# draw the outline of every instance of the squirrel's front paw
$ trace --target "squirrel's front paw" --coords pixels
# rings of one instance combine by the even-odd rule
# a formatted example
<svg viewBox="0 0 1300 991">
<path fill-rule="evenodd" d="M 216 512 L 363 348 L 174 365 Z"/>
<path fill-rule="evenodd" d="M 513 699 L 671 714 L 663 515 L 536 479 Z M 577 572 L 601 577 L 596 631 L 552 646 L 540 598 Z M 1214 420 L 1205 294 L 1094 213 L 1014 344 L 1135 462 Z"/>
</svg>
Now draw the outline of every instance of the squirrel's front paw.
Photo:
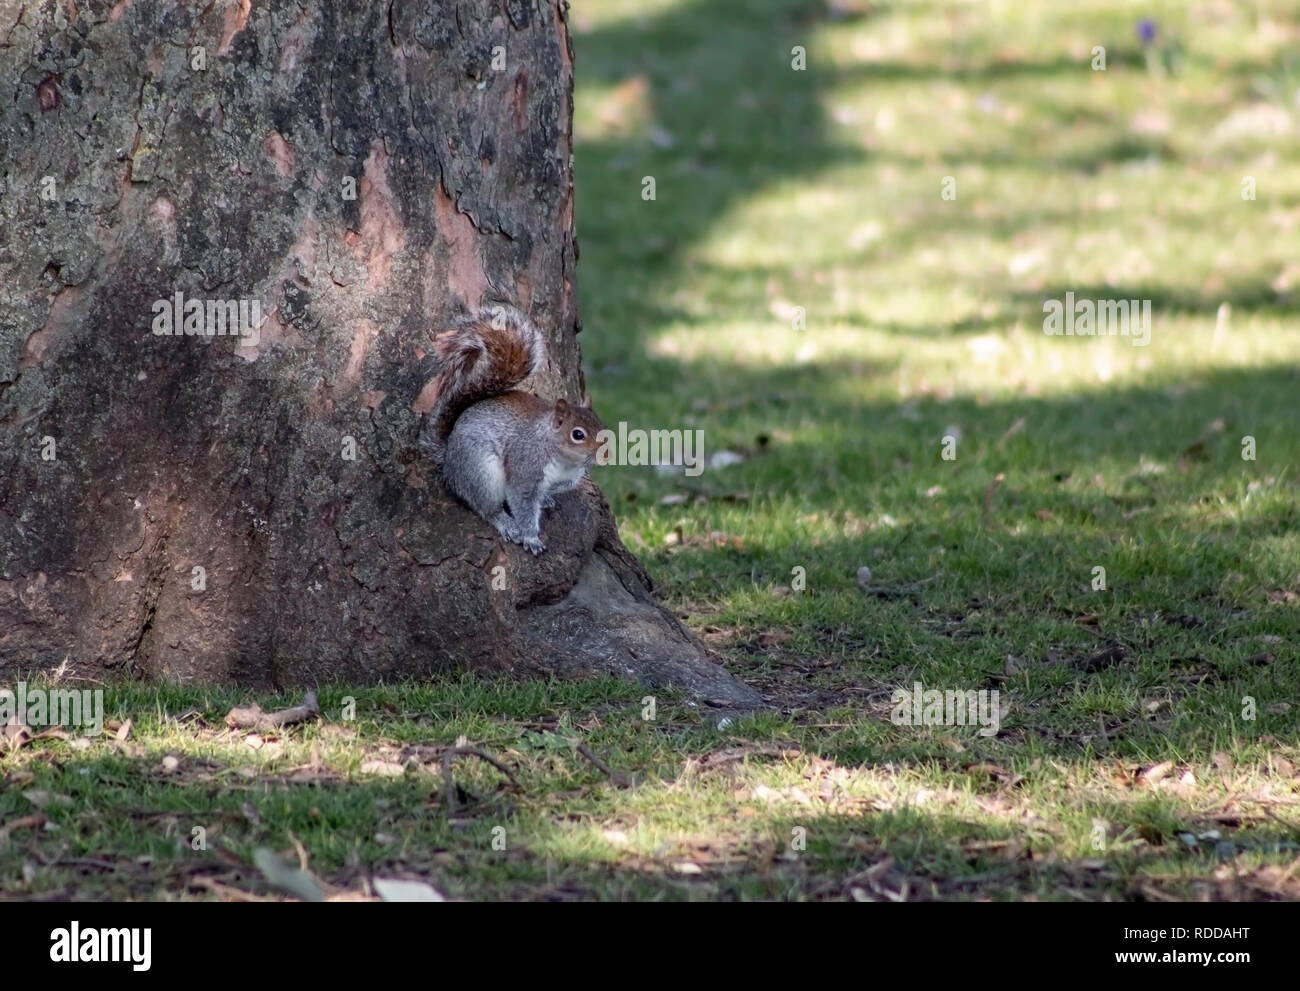
<svg viewBox="0 0 1300 991">
<path fill-rule="evenodd" d="M 543 509 L 550 509 L 555 508 L 556 504 L 554 499 L 549 494 L 542 497 L 541 505 Z"/>
<path fill-rule="evenodd" d="M 534 555 L 539 555 L 545 551 L 545 546 L 538 535 L 530 537 L 525 536 L 520 538 L 519 542 Z"/>
</svg>

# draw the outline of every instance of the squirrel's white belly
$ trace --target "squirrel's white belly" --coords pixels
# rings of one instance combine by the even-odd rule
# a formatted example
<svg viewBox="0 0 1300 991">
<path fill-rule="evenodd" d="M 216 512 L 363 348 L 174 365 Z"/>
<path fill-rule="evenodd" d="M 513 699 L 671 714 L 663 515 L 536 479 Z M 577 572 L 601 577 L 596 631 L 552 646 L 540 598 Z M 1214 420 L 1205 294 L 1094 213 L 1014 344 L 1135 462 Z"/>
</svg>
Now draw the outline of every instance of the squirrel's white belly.
<svg viewBox="0 0 1300 991">
<path fill-rule="evenodd" d="M 543 472 L 543 487 L 545 491 L 568 490 L 576 487 L 586 469 L 584 464 L 573 465 L 554 459 L 545 465 Z"/>
</svg>

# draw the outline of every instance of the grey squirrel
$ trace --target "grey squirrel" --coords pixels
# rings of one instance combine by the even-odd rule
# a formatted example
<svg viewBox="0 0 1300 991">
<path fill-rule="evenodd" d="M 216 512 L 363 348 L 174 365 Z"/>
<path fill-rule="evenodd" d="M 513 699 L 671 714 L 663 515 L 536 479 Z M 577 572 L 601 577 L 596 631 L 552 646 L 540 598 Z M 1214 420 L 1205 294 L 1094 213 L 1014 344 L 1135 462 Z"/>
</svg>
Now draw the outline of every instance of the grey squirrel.
<svg viewBox="0 0 1300 991">
<path fill-rule="evenodd" d="M 490 305 L 458 321 L 450 330 L 434 339 L 440 363 L 437 398 L 420 437 L 420 448 L 435 464 L 446 488 L 497 529 L 506 540 L 520 544 L 536 555 L 546 550 L 540 535 L 541 509 L 554 506 L 553 496 L 576 488 L 597 453 L 602 424 L 588 405 L 573 405 L 562 397 L 553 403 L 514 388 L 540 368 L 546 356 L 546 343 L 540 331 L 517 309 Z"/>
</svg>

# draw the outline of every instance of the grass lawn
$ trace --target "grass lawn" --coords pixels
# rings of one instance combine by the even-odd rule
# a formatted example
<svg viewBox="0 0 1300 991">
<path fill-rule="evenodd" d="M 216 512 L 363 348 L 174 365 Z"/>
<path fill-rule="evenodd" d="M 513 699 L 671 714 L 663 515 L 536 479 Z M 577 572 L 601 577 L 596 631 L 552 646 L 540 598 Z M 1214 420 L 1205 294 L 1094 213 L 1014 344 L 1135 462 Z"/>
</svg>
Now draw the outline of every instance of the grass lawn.
<svg viewBox="0 0 1300 991">
<path fill-rule="evenodd" d="M 220 722 L 236 693 L 110 686 L 108 712 L 131 727 L 89 743 L 50 735 L 0 755 L 0 898 L 279 898 L 252 862 L 258 847 L 288 853 L 339 897 L 360 896 L 372 876 L 425 879 L 448 897 L 532 899 L 1292 899 L 1300 897 L 1300 142 L 1300 11 L 1284 0 L 1134 3 L 574 0 L 579 270 L 586 382 L 607 424 L 704 430 L 706 455 L 734 454 L 697 477 L 647 468 L 598 469 L 626 542 L 652 572 L 660 594 L 773 708 L 730 718 L 675 697 L 616 682 L 493 684 L 467 677 L 421 686 L 321 691 L 326 720 L 272 735 L 229 734 Z M 1151 340 L 1046 336 L 1043 302 L 1075 298 L 1151 300 Z M 926 688 L 999 692 L 999 732 L 891 722 L 893 691 Z M 447 809 L 439 757 L 459 737 L 510 767 L 518 786 L 480 759 L 455 760 L 456 810 Z M 628 779 L 612 780 L 579 750 L 580 744 Z M 1137 38 L 1141 16 L 1157 24 L 1149 50 Z"/>
</svg>

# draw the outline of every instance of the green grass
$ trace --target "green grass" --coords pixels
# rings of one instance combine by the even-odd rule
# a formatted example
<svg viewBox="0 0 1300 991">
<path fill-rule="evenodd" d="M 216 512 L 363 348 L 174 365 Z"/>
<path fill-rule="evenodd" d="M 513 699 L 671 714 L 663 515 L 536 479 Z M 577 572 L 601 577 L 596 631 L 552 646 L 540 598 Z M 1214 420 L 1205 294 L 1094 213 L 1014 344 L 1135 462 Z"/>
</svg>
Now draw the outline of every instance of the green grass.
<svg viewBox="0 0 1300 991">
<path fill-rule="evenodd" d="M 840 3 L 704 0 L 574 2 L 579 270 L 587 383 L 607 424 L 705 430 L 706 454 L 728 449 L 744 460 L 691 478 L 646 468 L 603 468 L 596 477 L 659 590 L 737 675 L 768 694 L 773 710 L 732 719 L 666 695 L 645 720 L 642 688 L 617 683 L 496 685 L 467 678 L 421 686 L 323 692 L 327 720 L 250 742 L 219 724 L 237 695 L 110 686 L 109 712 L 134 721 L 126 741 L 39 740 L 1 756 L 0 824 L 44 810 L 0 844 L 6 896 L 222 898 L 272 893 L 250 861 L 258 846 L 302 856 L 336 896 L 361 895 L 372 876 L 424 878 L 450 897 L 567 899 L 1300 898 L 1300 517 L 1300 327 L 1300 198 L 1299 16 L 1288 3 Z M 999 690 L 1006 713 L 994 738 L 965 727 L 907 727 L 890 722 L 890 692 L 920 681 L 930 688 Z M 1152 300 L 1151 344 L 1044 336 L 1043 300 L 1078 296 Z M 447 817 L 439 758 L 460 736 L 513 768 L 519 788 L 480 760 L 457 759 L 458 816 Z M 1180 47 L 1171 71 L 1150 70 L 1134 29 L 1144 15 Z M 577 751 L 579 742 L 635 783 L 620 788 Z M 1088 671 L 1084 660 L 1117 645 L 1123 656 Z M 791 71 L 792 46 L 807 48 L 807 71 Z M 1107 70 L 1091 71 L 1093 45 L 1106 46 Z M 339 720 L 345 694 L 356 696 L 356 720 Z M 944 435 L 957 437 L 955 461 L 940 457 Z M 1255 177 L 1256 200 L 1241 199 L 1242 177 Z M 643 176 L 656 178 L 656 199 L 641 198 Z M 167 720 L 195 706 L 202 721 Z"/>
</svg>

